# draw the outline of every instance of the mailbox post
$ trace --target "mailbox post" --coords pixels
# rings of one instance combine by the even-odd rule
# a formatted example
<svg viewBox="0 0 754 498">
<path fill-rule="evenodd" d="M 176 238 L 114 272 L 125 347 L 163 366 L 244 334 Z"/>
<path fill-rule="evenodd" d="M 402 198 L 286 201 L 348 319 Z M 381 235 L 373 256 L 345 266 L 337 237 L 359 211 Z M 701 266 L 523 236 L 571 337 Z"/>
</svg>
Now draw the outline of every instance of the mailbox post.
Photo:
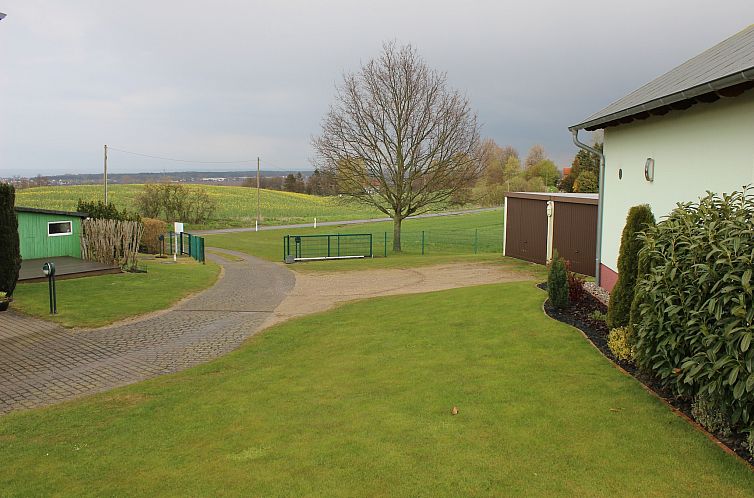
<svg viewBox="0 0 754 498">
<path fill-rule="evenodd" d="M 48 279 L 49 294 L 50 314 L 57 314 L 56 298 L 55 265 L 53 262 L 46 262 L 42 268 L 43 273 Z"/>
</svg>

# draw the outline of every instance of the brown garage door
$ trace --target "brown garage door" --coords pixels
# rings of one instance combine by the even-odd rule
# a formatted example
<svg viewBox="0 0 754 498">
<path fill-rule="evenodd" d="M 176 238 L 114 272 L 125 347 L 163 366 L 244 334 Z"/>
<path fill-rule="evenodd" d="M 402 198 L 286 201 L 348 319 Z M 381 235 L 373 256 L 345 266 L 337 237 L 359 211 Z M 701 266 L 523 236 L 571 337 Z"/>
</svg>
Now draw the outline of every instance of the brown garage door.
<svg viewBox="0 0 754 498">
<path fill-rule="evenodd" d="M 553 235 L 553 248 L 565 259 L 571 263 L 571 269 L 576 272 L 591 276 L 595 276 L 596 240 L 597 214 L 597 204 L 581 204 L 560 202 L 556 201 L 554 206 Z"/>
<path fill-rule="evenodd" d="M 508 197 L 507 202 L 506 249 L 506 255 L 540 264 L 545 264 L 547 255 L 547 202 L 543 200 L 538 200 Z"/>
</svg>

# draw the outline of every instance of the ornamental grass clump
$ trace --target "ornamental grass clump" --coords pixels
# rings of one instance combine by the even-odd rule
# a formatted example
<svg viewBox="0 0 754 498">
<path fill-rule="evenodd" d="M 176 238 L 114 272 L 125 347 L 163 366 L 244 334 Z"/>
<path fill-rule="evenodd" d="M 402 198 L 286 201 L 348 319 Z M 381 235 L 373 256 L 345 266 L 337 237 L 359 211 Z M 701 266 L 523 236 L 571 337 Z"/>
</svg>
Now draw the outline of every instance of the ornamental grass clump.
<svg viewBox="0 0 754 498">
<path fill-rule="evenodd" d="M 639 366 L 656 374 L 659 379 L 679 396 L 689 398 L 699 395 L 706 395 L 713 399 L 735 430 L 742 430 L 751 426 L 754 416 L 754 311 L 752 272 L 754 265 L 754 200 L 750 188 L 721 196 L 710 193 L 697 203 L 680 204 L 664 221 L 648 229 L 643 239 L 646 243 L 640 252 L 640 270 L 646 272 L 637 284 L 633 328 L 636 335 L 636 356 Z"/>
<path fill-rule="evenodd" d="M 555 251 L 549 267 L 547 285 L 548 295 L 550 302 L 555 308 L 562 309 L 568 307 L 569 303 L 569 290 L 566 264 L 564 260 L 558 255 L 557 251 Z"/>
<path fill-rule="evenodd" d="M 655 219 L 649 206 L 645 204 L 632 207 L 628 213 L 622 235 L 618 263 L 618 280 L 610 294 L 610 299 L 608 308 L 607 323 L 610 328 L 626 327 L 629 323 L 631 306 L 634 299 L 634 288 L 636 283 L 638 267 L 638 255 L 643 243 L 638 236 L 649 227 L 655 225 Z"/>
</svg>

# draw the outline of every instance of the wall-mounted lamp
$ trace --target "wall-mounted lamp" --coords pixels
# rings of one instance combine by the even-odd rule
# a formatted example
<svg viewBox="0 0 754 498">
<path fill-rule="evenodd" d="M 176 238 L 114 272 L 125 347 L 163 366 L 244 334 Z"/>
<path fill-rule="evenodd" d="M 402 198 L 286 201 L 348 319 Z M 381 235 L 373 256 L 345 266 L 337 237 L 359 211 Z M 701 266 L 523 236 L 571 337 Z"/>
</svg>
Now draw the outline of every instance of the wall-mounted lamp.
<svg viewBox="0 0 754 498">
<path fill-rule="evenodd" d="M 647 158 L 645 165 L 645 172 L 644 170 L 645 179 L 650 182 L 653 182 L 654 178 L 654 168 L 655 164 L 653 158 Z"/>
</svg>

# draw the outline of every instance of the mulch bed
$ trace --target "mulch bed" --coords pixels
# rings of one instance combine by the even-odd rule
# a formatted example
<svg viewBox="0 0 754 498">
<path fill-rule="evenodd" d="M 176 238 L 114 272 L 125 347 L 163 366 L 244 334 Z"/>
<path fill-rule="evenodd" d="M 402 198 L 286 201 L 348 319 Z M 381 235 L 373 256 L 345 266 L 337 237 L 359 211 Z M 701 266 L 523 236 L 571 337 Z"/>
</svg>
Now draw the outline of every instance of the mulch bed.
<svg viewBox="0 0 754 498">
<path fill-rule="evenodd" d="M 707 430 L 694 421 L 691 412 L 691 399 L 676 398 L 669 390 L 664 388 L 655 377 L 640 370 L 633 364 L 617 359 L 610 350 L 607 344 L 609 330 L 605 321 L 594 317 L 595 311 L 606 314 L 608 308 L 588 292 L 585 292 L 583 297 L 579 302 L 561 310 L 553 307 L 548 299 L 544 304 L 544 311 L 550 317 L 579 329 L 603 355 L 627 373 L 635 378 L 658 397 L 684 415 L 694 425 L 705 433 L 710 434 Z M 711 434 L 714 441 L 724 446 L 754 467 L 754 456 L 746 449 L 745 434 L 739 434 L 728 438 L 720 434 Z M 537 286 L 546 292 L 547 288 L 546 282 Z"/>
</svg>

